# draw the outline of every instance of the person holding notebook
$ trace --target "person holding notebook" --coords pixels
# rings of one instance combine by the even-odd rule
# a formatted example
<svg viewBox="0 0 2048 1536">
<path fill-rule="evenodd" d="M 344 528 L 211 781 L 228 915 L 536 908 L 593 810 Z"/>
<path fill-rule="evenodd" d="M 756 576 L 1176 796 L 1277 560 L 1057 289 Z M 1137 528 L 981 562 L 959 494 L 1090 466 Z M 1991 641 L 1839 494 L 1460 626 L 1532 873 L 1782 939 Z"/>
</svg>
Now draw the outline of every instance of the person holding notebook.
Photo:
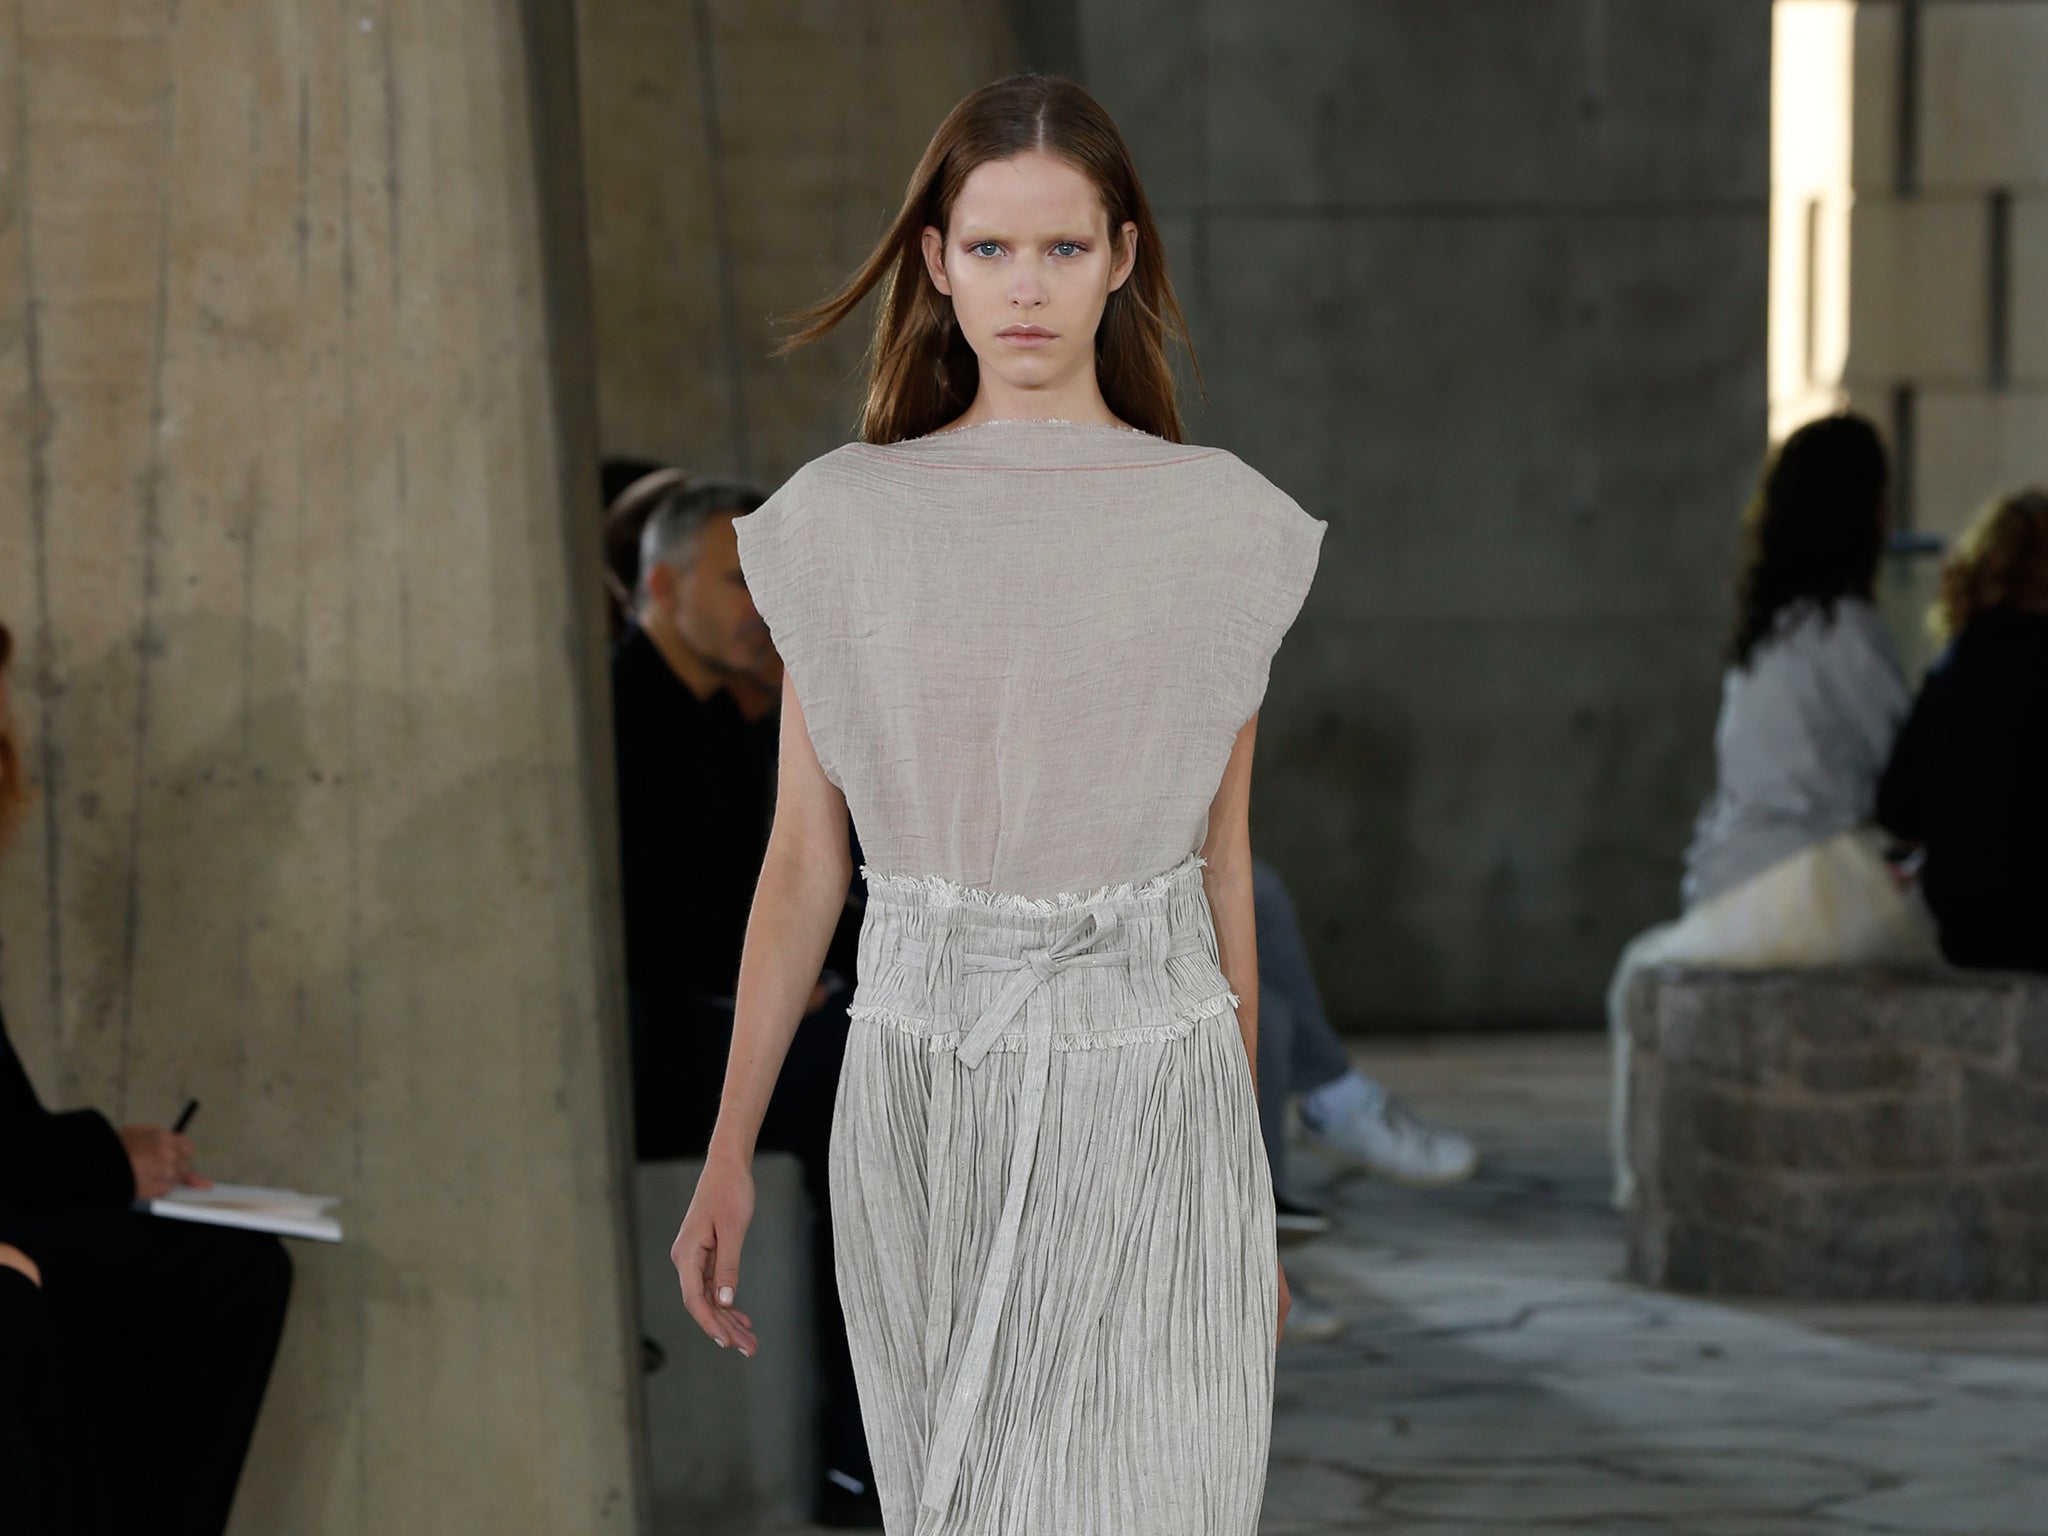
<svg viewBox="0 0 2048 1536">
<path fill-rule="evenodd" d="M 208 1183 L 196 1170 L 191 1139 L 162 1126 L 115 1127 L 95 1109 L 50 1112 L 27 1077 L 0 1015 L 0 1528 L 59 1533 L 148 1532 L 169 1536 L 218 1536 L 224 1529 L 281 1334 L 291 1282 L 291 1262 L 275 1236 L 161 1220 L 133 1209 L 133 1202 Z M 7 680 L 12 636 L 0 624 L 0 867 L 32 795 L 15 741 Z"/>
</svg>

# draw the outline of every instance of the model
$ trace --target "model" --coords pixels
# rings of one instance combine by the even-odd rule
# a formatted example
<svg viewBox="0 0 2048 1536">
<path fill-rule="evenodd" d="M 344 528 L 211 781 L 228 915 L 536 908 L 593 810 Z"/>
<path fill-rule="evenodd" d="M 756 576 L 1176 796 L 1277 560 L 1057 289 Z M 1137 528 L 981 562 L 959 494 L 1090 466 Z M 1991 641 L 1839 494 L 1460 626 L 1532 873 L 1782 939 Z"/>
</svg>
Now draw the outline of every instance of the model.
<svg viewBox="0 0 2048 1536">
<path fill-rule="evenodd" d="M 1022 75 L 977 90 L 940 125 L 889 233 L 844 290 L 809 312 L 791 346 L 820 336 L 880 289 L 862 438 L 812 462 L 737 526 L 744 576 L 785 662 L 778 805 L 741 959 L 734 1041 L 709 1157 L 673 1250 L 687 1306 L 713 1339 L 752 1354 L 756 1337 L 738 1301 L 755 1132 L 848 888 L 848 811 L 870 862 L 852 1024 L 830 1132 L 836 1266 L 886 1531 L 915 1536 L 1253 1536 L 1268 1466 L 1275 1348 L 1288 1306 L 1255 1093 L 1256 965 L 1247 806 L 1255 729 L 1273 655 L 1305 599 L 1326 526 L 1227 451 L 1184 445 L 1165 342 L 1186 337 L 1154 224 L 1123 139 L 1101 106 L 1071 81 Z"/>
</svg>

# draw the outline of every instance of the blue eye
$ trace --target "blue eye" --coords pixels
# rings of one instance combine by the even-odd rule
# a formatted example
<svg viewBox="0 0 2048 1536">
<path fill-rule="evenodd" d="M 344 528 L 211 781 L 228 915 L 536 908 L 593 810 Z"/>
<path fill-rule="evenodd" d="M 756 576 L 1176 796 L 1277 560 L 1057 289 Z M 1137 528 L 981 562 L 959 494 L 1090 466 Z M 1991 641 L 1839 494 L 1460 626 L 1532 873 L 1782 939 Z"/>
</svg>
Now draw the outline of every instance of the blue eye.
<svg viewBox="0 0 2048 1536">
<path fill-rule="evenodd" d="M 970 247 L 970 251 L 978 255 L 993 255 L 1000 251 L 999 243 L 992 240 L 975 241 Z"/>
<path fill-rule="evenodd" d="M 1055 243 L 1055 250 L 1063 254 L 1080 254 L 1083 249 L 1078 242 L 1068 240 Z"/>
</svg>

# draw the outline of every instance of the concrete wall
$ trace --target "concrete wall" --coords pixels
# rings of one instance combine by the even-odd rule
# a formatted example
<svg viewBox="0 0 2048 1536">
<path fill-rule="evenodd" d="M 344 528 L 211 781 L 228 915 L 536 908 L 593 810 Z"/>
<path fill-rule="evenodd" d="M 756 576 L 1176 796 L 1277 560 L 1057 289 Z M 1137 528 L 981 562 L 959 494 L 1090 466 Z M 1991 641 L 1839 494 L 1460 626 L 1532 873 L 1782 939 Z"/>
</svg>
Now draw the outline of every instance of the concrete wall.
<svg viewBox="0 0 2048 1536">
<path fill-rule="evenodd" d="M 1630 932 L 1676 909 L 1679 848 L 1704 789 L 1735 519 L 1764 440 L 1770 11 L 1765 0 L 1204 0 L 1018 0 L 1010 6 L 581 3 L 604 446 L 777 477 L 850 433 L 861 337 L 783 364 L 766 360 L 769 313 L 823 293 L 877 233 L 931 130 L 959 94 L 1017 62 L 1074 74 L 1102 95 L 1137 152 L 1191 317 L 1213 408 L 1192 407 L 1192 434 L 1236 449 L 1332 524 L 1318 586 L 1276 670 L 1256 780 L 1257 843 L 1294 878 L 1336 1015 L 1356 1025 L 1593 1019 L 1612 958 Z"/>
<path fill-rule="evenodd" d="M 0 876 L 4 995 L 14 1035 L 48 1097 L 163 1122 L 189 1093 L 205 1103 L 194 1130 L 211 1173 L 343 1195 L 344 1246 L 299 1246 L 294 1309 L 238 1511 L 238 1532 L 616 1531 L 634 1528 L 632 1327 L 607 1037 L 616 1017 L 594 555 L 561 488 L 589 486 L 589 432 L 566 418 L 550 378 L 579 317 L 549 310 L 562 209 L 573 211 L 574 113 L 528 78 L 531 54 L 555 58 L 567 19 L 543 0 L 244 4 L 213 0 L 0 0 L 0 607 L 23 642 L 17 698 L 46 798 Z M 568 192 L 537 160 L 567 130 Z"/>
<path fill-rule="evenodd" d="M 1630 932 L 1676 911 L 1679 849 L 1711 771 L 1708 756 L 1736 517 L 1764 440 L 1770 9 L 1762 0 L 1211 0 L 1194 10 L 1162 0 L 1081 0 L 1082 68 L 1130 138 L 1165 226 L 1215 409 L 1193 414 L 1195 434 L 1234 448 L 1331 524 L 1316 589 L 1276 668 L 1255 772 L 1255 840 L 1294 880 L 1334 1014 L 1352 1022 L 1461 1025 L 1520 1020 L 1590 1021 L 1615 954 Z"/>
<path fill-rule="evenodd" d="M 2022 483 L 2048 481 L 2048 0 L 1779 0 L 1777 17 L 1771 372 L 1774 425 L 1781 430 L 1836 402 L 1846 402 L 1888 424 L 1904 460 L 1903 510 L 1915 527 L 1942 536 L 1958 530 L 1986 498 Z"/>
<path fill-rule="evenodd" d="M 771 359 L 779 315 L 825 296 L 860 263 L 897 209 L 913 166 L 943 116 L 967 91 L 1019 67 L 1015 34 L 1000 0 L 870 0 L 826 6 L 795 0 L 577 0 L 597 358 L 600 437 L 605 453 L 653 456 L 710 473 L 734 472 L 773 481 L 854 435 L 863 388 L 864 317 L 786 360 Z"/>
</svg>

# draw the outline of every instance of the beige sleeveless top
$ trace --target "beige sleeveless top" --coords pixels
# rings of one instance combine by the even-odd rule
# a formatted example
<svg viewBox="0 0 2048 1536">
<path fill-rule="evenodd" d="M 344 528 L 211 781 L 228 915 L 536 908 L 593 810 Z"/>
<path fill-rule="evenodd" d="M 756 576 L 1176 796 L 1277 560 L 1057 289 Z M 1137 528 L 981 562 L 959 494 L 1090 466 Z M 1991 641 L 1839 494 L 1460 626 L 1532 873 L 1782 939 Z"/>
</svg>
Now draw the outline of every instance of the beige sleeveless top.
<svg viewBox="0 0 2048 1536">
<path fill-rule="evenodd" d="M 996 421 L 890 445 L 848 444 L 805 465 L 760 508 L 736 521 L 741 569 L 787 669 L 825 775 L 844 792 L 869 866 L 1030 897 L 1089 892 L 1165 872 L 1197 849 L 1237 731 L 1261 704 L 1276 648 L 1305 600 L 1326 526 L 1232 454 L 1118 427 L 1047 421 Z"/>
</svg>

